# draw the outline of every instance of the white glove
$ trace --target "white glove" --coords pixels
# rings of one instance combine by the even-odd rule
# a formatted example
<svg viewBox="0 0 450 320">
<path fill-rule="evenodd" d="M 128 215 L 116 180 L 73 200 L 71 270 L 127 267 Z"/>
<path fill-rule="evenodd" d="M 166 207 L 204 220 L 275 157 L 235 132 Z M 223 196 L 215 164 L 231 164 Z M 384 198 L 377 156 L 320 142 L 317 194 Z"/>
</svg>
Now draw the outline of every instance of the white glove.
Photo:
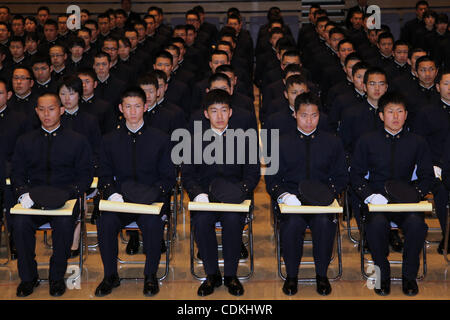
<svg viewBox="0 0 450 320">
<path fill-rule="evenodd" d="M 301 202 L 300 201 L 297 197 L 296 195 L 289 193 L 282 197 L 282 203 L 283 203 L 290 206 L 301 206 Z"/>
<path fill-rule="evenodd" d="M 113 194 L 109 196 L 108 200 L 111 201 L 120 202 L 124 202 L 124 200 L 121 194 L 117 193 L 113 193 Z"/>
<path fill-rule="evenodd" d="M 21 204 L 23 208 L 27 209 L 31 208 L 34 204 L 34 202 L 30 197 L 29 193 L 24 193 L 26 194 L 22 194 L 19 198 L 19 201 Z"/>
<path fill-rule="evenodd" d="M 376 205 L 384 205 L 388 203 L 388 199 L 386 199 L 383 195 L 379 194 L 372 194 L 372 195 L 366 198 L 364 202 L 367 204 L 368 203 Z"/>
<path fill-rule="evenodd" d="M 204 193 L 200 193 L 202 194 L 199 194 L 195 197 L 193 201 L 196 202 L 203 202 L 207 203 L 211 202 L 209 200 L 208 194 Z"/>
<path fill-rule="evenodd" d="M 442 170 L 441 168 L 437 166 L 433 166 L 434 172 L 436 178 L 441 178 L 442 174 Z"/>
</svg>

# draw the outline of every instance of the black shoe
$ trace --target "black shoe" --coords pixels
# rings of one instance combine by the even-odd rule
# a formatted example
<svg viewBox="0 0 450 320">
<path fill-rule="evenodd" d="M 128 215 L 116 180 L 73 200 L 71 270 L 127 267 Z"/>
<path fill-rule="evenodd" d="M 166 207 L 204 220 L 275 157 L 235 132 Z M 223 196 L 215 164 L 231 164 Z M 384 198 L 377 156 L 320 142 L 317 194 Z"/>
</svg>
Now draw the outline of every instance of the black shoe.
<svg viewBox="0 0 450 320">
<path fill-rule="evenodd" d="M 34 290 L 34 288 L 38 286 L 40 281 L 39 280 L 38 278 L 33 279 L 35 280 L 29 281 L 22 281 L 17 288 L 17 289 L 16 293 L 17 297 L 24 297 L 28 296 L 32 294 Z"/>
<path fill-rule="evenodd" d="M 240 259 L 247 259 L 249 255 L 248 251 L 244 244 L 245 243 L 241 243 Z"/>
<path fill-rule="evenodd" d="M 410 280 L 404 277 L 402 279 L 402 289 L 404 294 L 408 296 L 416 296 L 419 290 L 418 289 L 417 283 L 415 279 Z"/>
<path fill-rule="evenodd" d="M 140 246 L 139 239 L 139 233 L 136 231 L 130 231 L 128 232 L 129 236 L 129 240 L 126 249 L 126 253 L 129 255 L 133 255 L 138 253 L 139 247 Z"/>
<path fill-rule="evenodd" d="M 64 279 L 60 279 L 62 280 L 54 280 L 50 281 L 50 289 L 49 291 L 51 296 L 56 297 L 62 296 L 65 292 L 66 288 L 66 285 Z"/>
<path fill-rule="evenodd" d="M 213 293 L 215 288 L 220 287 L 222 284 L 222 277 L 219 270 L 219 272 L 213 275 L 207 275 L 207 277 L 205 281 L 201 284 L 197 292 L 198 295 L 203 297 L 209 295 Z"/>
<path fill-rule="evenodd" d="M 284 293 L 289 296 L 294 295 L 297 293 L 298 289 L 298 277 L 287 277 L 285 281 L 282 289 L 283 293 Z"/>
<path fill-rule="evenodd" d="M 156 295 L 159 291 L 158 281 L 156 277 L 156 274 L 152 274 L 149 276 L 145 276 L 144 287 L 143 291 L 144 295 L 149 297 L 152 296 Z"/>
<path fill-rule="evenodd" d="M 167 250 L 167 248 L 166 243 L 164 239 L 162 239 L 161 244 L 161 253 L 165 253 Z"/>
<path fill-rule="evenodd" d="M 79 248 L 75 250 L 71 250 L 71 253 L 70 258 L 74 258 L 78 256 L 79 256 L 80 252 L 80 249 Z"/>
<path fill-rule="evenodd" d="M 442 239 L 439 244 L 438 248 L 437 249 L 438 254 L 443 255 L 444 251 L 444 239 Z M 449 239 L 449 244 L 447 248 L 447 253 L 449 253 L 450 251 L 450 241 Z"/>
<path fill-rule="evenodd" d="M 327 277 L 326 276 L 322 276 L 316 275 L 316 290 L 320 295 L 325 296 L 330 294 L 332 289 L 329 281 Z"/>
<path fill-rule="evenodd" d="M 228 286 L 228 292 L 232 295 L 236 296 L 240 296 L 243 295 L 244 291 L 244 289 L 238 278 L 235 276 L 225 276 L 224 279 L 224 283 L 227 288 Z"/>
<path fill-rule="evenodd" d="M 15 244 L 12 238 L 10 240 L 10 254 L 11 260 L 16 260 L 17 258 L 17 253 L 16 249 Z"/>
<path fill-rule="evenodd" d="M 381 280 L 380 287 L 379 289 L 376 288 L 374 289 L 375 293 L 381 296 L 386 296 L 390 294 L 390 279 L 386 280 Z"/>
<path fill-rule="evenodd" d="M 403 242 L 400 237 L 398 231 L 399 230 L 390 230 L 389 237 L 389 243 L 391 247 L 394 252 L 402 252 L 403 248 Z"/>
<path fill-rule="evenodd" d="M 120 279 L 117 274 L 107 277 L 105 277 L 96 289 L 95 294 L 95 296 L 100 297 L 106 296 L 107 295 L 111 293 L 113 288 L 120 286 Z"/>
</svg>

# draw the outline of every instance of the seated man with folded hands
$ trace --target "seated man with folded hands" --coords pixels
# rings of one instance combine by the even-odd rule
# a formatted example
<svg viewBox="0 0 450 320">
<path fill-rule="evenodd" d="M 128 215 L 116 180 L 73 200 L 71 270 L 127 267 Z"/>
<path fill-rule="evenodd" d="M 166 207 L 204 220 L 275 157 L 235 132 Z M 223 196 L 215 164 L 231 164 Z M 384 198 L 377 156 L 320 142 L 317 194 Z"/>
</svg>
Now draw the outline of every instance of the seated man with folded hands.
<svg viewBox="0 0 450 320">
<path fill-rule="evenodd" d="M 250 143 L 246 142 L 242 149 L 237 148 L 235 138 L 238 134 L 230 120 L 233 112 L 230 106 L 231 95 L 222 89 L 215 89 L 206 93 L 203 106 L 205 118 L 201 120 L 202 135 L 209 135 L 216 145 L 215 151 L 208 154 L 212 147 L 202 138 L 201 149 L 202 160 L 197 162 L 194 153 L 190 163 L 182 163 L 183 184 L 192 202 L 199 202 L 241 203 L 247 199 L 251 199 L 254 190 L 260 178 L 260 168 L 257 153 L 255 155 L 255 161 L 250 161 Z M 245 223 L 246 213 L 240 212 L 225 212 L 191 211 L 192 216 L 193 230 L 207 278 L 201 285 L 197 292 L 199 296 L 206 296 L 212 294 L 215 288 L 222 285 L 222 277 L 218 263 L 218 249 L 215 228 L 216 222 L 220 221 L 222 228 L 222 238 L 224 261 L 224 283 L 231 295 L 239 296 L 244 293 L 244 289 L 237 276 L 237 271 L 240 255 L 242 239 L 242 233 Z M 196 150 L 196 136 L 194 132 L 191 150 Z M 211 155 L 214 159 L 210 162 L 204 155 Z M 257 140 L 255 145 L 257 151 Z"/>
<path fill-rule="evenodd" d="M 93 178 L 92 153 L 88 140 L 83 136 L 62 126 L 60 122 L 61 117 L 64 112 L 59 96 L 53 93 L 44 93 L 38 98 L 35 110 L 41 122 L 40 128 L 22 135 L 17 141 L 12 161 L 12 167 L 11 178 L 14 192 L 22 207 L 26 209 L 56 209 L 63 206 L 68 199 L 78 199 L 88 189 Z M 39 284 L 39 279 L 35 254 L 35 248 L 36 242 L 35 231 L 42 225 L 49 222 L 52 229 L 53 254 L 50 260 L 49 278 L 50 282 L 50 294 L 55 297 L 64 294 L 66 288 L 64 278 L 67 267 L 67 261 L 70 257 L 75 225 L 75 220 L 79 211 L 79 203 L 73 208 L 73 215 L 69 216 L 18 214 L 14 217 L 14 227 L 13 234 L 16 246 L 18 258 L 18 269 L 21 282 L 17 289 L 17 296 L 22 297 L 30 295 Z"/>
</svg>

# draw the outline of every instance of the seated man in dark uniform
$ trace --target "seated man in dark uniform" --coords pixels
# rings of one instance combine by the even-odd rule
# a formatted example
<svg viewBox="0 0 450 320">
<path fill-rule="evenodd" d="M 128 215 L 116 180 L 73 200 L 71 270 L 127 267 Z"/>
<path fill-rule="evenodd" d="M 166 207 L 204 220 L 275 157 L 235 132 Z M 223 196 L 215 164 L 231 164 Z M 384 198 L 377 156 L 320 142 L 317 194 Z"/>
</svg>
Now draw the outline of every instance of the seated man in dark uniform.
<svg viewBox="0 0 450 320">
<path fill-rule="evenodd" d="M 175 181 L 175 169 L 170 158 L 171 146 L 170 137 L 159 130 L 147 126 L 144 120 L 144 113 L 147 109 L 145 92 L 138 87 L 133 87 L 124 91 L 119 108 L 125 119 L 125 124 L 103 137 L 100 155 L 99 187 L 103 192 L 103 197 L 111 201 L 151 204 L 155 202 L 164 202 L 169 195 Z M 117 272 L 118 236 L 121 228 L 135 221 L 142 232 L 146 259 L 144 273 L 145 277 L 143 293 L 147 296 L 153 296 L 159 292 L 158 282 L 156 275 L 160 258 L 164 224 L 163 217 L 164 207 L 159 215 L 109 212 L 102 212 L 97 221 L 99 243 L 101 256 L 104 268 L 104 278 L 95 291 L 95 295 L 100 297 L 110 294 L 113 288 L 120 286 L 120 279 Z M 138 193 L 138 189 L 144 191 Z"/>
<path fill-rule="evenodd" d="M 211 164 L 206 164 L 206 159 L 202 159 L 199 164 L 194 163 L 193 158 L 189 159 L 189 163 L 182 163 L 182 174 L 184 178 L 184 185 L 192 202 L 227 202 L 240 203 L 246 199 L 250 199 L 260 177 L 260 169 L 258 159 L 254 163 L 250 161 L 250 150 L 254 147 L 246 143 L 243 154 L 237 150 L 235 142 L 232 151 L 225 147 L 229 143 L 226 139 L 233 139 L 237 136 L 234 132 L 235 127 L 229 122 L 233 112 L 230 106 L 230 95 L 222 89 L 216 89 L 208 92 L 205 97 L 204 106 L 204 115 L 207 120 L 202 122 L 202 132 L 209 132 L 214 136 L 214 140 L 222 141 L 222 156 L 227 155 L 227 162 L 221 157 Z M 237 296 L 244 294 L 244 289 L 237 276 L 237 271 L 240 254 L 243 230 L 246 214 L 238 212 L 217 212 L 193 211 L 192 216 L 193 230 L 202 260 L 207 278 L 201 285 L 197 292 L 199 296 L 206 296 L 212 294 L 215 288 L 222 284 L 222 276 L 219 269 L 218 260 L 218 252 L 215 225 L 218 220 L 222 226 L 222 241 L 224 257 L 224 282 L 230 294 Z M 207 152 L 208 144 L 204 142 L 201 149 Z M 234 152 L 230 164 L 228 152 Z M 230 195 L 223 194 L 230 190 Z"/>
<path fill-rule="evenodd" d="M 58 96 L 52 93 L 46 93 L 38 98 L 37 105 L 35 109 L 41 122 L 41 127 L 22 136 L 17 141 L 13 158 L 11 179 L 15 194 L 23 208 L 33 208 L 34 204 L 41 206 L 45 201 L 34 197 L 33 192 L 39 195 L 38 188 L 49 190 L 49 195 L 54 194 L 54 190 L 63 191 L 68 199 L 77 199 L 88 189 L 93 177 L 91 148 L 86 138 L 71 130 L 61 127 L 60 118 L 64 111 Z M 49 278 L 50 282 L 50 294 L 55 297 L 64 294 L 66 288 L 64 278 L 72 242 L 76 215 L 79 205 L 75 205 L 73 216 L 33 215 L 15 215 L 14 220 L 14 227 L 13 234 L 18 255 L 18 269 L 21 282 L 17 289 L 17 296 L 22 297 L 30 295 L 39 283 L 37 264 L 35 260 L 35 230 L 48 221 L 52 228 L 53 255 L 50 260 Z"/>
<path fill-rule="evenodd" d="M 387 93 L 380 98 L 378 105 L 379 118 L 384 122 L 384 127 L 366 134 L 359 139 L 356 145 L 352 160 L 350 175 L 352 187 L 361 202 L 373 204 L 385 204 L 395 202 L 417 202 L 430 191 L 434 178 L 430 152 L 425 139 L 404 129 L 404 125 L 408 114 L 404 97 L 394 92 Z M 402 230 L 405 237 L 402 268 L 402 287 L 404 294 L 411 296 L 419 293 L 416 279 L 419 267 L 420 255 L 428 228 L 424 220 L 424 213 L 400 213 L 372 212 L 367 214 L 367 224 L 366 228 L 368 244 L 375 264 L 381 269 L 381 280 L 380 287 L 375 289 L 376 294 L 384 296 L 390 294 L 390 264 L 387 258 L 389 251 L 389 233 L 391 229 L 390 222 L 394 221 Z M 400 191 L 401 196 L 396 197 L 394 191 L 390 191 L 388 182 L 394 182 L 404 184 Z M 412 187 L 411 180 L 416 167 L 418 181 Z M 411 193 L 417 201 L 403 200 L 407 193 Z"/>
<path fill-rule="evenodd" d="M 279 203 L 283 203 L 287 205 L 315 205 L 304 200 L 299 193 L 299 188 L 303 181 L 310 180 L 318 181 L 327 187 L 335 199 L 344 189 L 348 181 L 348 175 L 342 143 L 336 136 L 318 129 L 318 125 L 320 116 L 318 99 L 310 93 L 301 93 L 295 101 L 295 110 L 294 114 L 297 126 L 297 132 L 290 132 L 280 137 L 280 161 L 279 170 L 276 175 L 266 176 L 266 188 L 273 199 Z M 288 295 L 294 295 L 297 291 L 299 266 L 303 251 L 303 238 L 308 225 L 312 232 L 314 258 L 316 269 L 317 292 L 322 295 L 328 295 L 331 291 L 331 287 L 327 277 L 327 270 L 330 262 L 336 230 L 336 223 L 333 219 L 333 215 L 301 215 L 290 214 L 281 216 L 280 227 L 281 245 L 283 249 L 283 258 L 286 264 L 287 278 L 283 287 L 283 292 Z"/>
</svg>

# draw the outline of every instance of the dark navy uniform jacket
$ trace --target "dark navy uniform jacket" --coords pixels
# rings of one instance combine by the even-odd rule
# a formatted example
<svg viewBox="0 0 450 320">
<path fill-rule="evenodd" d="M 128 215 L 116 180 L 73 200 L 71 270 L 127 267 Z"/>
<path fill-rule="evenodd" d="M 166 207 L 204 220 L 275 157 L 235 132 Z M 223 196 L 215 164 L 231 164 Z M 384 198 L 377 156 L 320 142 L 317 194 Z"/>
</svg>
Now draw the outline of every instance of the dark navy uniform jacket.
<svg viewBox="0 0 450 320">
<path fill-rule="evenodd" d="M 375 193 L 385 194 L 384 185 L 387 180 L 398 180 L 409 183 L 417 165 L 416 174 L 418 178 L 416 189 L 422 197 L 428 193 L 435 179 L 433 170 L 429 148 L 425 140 L 421 137 L 404 129 L 394 136 L 382 128 L 367 134 L 366 134 L 359 139 L 352 158 L 352 164 L 350 172 L 350 178 L 352 187 L 362 200 Z M 369 173 L 368 180 L 364 177 Z"/>
<path fill-rule="evenodd" d="M 30 188 L 37 186 L 46 185 L 57 187 L 67 190 L 70 194 L 71 198 L 77 198 L 90 187 L 93 177 L 92 152 L 87 138 L 60 125 L 58 129 L 51 133 L 46 132 L 42 128 L 34 130 L 23 135 L 17 141 L 12 161 L 12 172 L 11 176 L 13 188 L 17 197 L 28 192 Z"/>
<path fill-rule="evenodd" d="M 105 200 L 113 193 L 117 193 L 121 194 L 121 184 L 127 181 L 132 180 L 150 187 L 158 187 L 161 191 L 161 197 L 165 195 L 170 195 L 171 189 L 175 182 L 175 176 L 176 172 L 171 160 L 171 142 L 169 136 L 157 129 L 150 127 L 144 123 L 143 127 L 135 133 L 130 132 L 125 125 L 121 125 L 115 130 L 103 136 L 100 152 L 99 185 L 99 189 L 102 189 Z"/>
<path fill-rule="evenodd" d="M 327 132 L 317 129 L 311 135 L 307 136 L 298 131 L 289 133 L 280 137 L 280 148 L 279 169 L 277 175 L 265 176 L 266 186 L 268 192 L 274 200 L 286 192 L 294 194 L 298 194 L 298 186 L 300 182 L 306 179 L 312 179 L 317 180 L 329 186 L 334 192 L 336 196 L 347 186 L 348 180 L 348 171 L 346 166 L 344 150 L 341 142 L 339 138 Z"/>
</svg>

